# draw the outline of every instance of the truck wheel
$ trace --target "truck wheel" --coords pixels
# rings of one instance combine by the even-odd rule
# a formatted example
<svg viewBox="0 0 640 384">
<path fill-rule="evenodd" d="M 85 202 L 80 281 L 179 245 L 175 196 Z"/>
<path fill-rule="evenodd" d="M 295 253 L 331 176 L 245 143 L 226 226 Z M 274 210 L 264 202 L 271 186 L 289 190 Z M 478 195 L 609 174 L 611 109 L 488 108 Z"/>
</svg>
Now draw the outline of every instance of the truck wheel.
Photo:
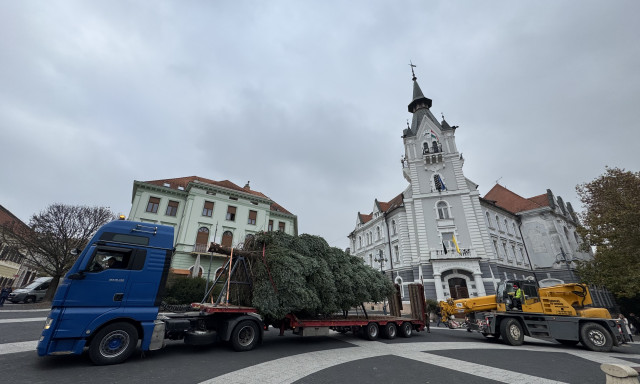
<svg viewBox="0 0 640 384">
<path fill-rule="evenodd" d="M 89 347 L 89 355 L 92 362 L 97 365 L 119 364 L 129 358 L 136 348 L 138 340 L 138 332 L 134 325 L 122 322 L 120 323 L 114 323 L 107 326 L 100 330 L 94 337 Z"/>
<path fill-rule="evenodd" d="M 364 328 L 363 329 L 365 338 L 368 340 L 372 341 L 377 339 L 379 335 L 379 327 L 377 323 L 371 322 Z"/>
<path fill-rule="evenodd" d="M 512 318 L 507 318 L 502 321 L 500 325 L 500 333 L 502 337 L 506 344 L 514 346 L 518 346 L 523 344 L 524 334 L 522 328 L 520 324 L 516 319 Z"/>
<path fill-rule="evenodd" d="M 239 351 L 248 351 L 254 349 L 257 344 L 259 340 L 259 327 L 254 321 L 250 320 L 245 320 L 237 324 L 232 333 L 231 338 L 231 342 L 234 350 Z"/>
<path fill-rule="evenodd" d="M 390 339 L 394 339 L 397 335 L 397 327 L 395 323 L 391 322 L 389 322 L 384 326 L 383 330 L 383 334 L 385 338 Z"/>
<path fill-rule="evenodd" d="M 580 330 L 580 341 L 588 350 L 599 352 L 608 352 L 612 350 L 613 342 L 612 337 L 608 331 L 601 325 L 593 322 L 586 322 L 581 325 Z"/>
<path fill-rule="evenodd" d="M 411 337 L 413 329 L 413 327 L 412 323 L 407 321 L 407 322 L 402 323 L 400 327 L 400 336 L 407 338 Z"/>
</svg>

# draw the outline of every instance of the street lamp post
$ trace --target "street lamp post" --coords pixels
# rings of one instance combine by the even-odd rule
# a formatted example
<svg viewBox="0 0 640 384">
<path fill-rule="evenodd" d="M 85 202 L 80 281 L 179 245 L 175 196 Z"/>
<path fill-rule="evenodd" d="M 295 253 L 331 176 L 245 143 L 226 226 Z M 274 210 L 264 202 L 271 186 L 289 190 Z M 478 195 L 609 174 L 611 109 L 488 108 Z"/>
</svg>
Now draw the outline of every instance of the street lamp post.
<svg viewBox="0 0 640 384">
<path fill-rule="evenodd" d="M 378 258 L 377 258 L 373 260 L 380 263 L 380 269 L 382 274 L 385 274 L 385 271 L 383 270 L 383 266 L 385 262 L 388 262 L 388 259 L 384 257 L 383 252 L 380 250 Z M 383 314 L 387 316 L 387 313 L 386 298 L 383 298 Z"/>
</svg>

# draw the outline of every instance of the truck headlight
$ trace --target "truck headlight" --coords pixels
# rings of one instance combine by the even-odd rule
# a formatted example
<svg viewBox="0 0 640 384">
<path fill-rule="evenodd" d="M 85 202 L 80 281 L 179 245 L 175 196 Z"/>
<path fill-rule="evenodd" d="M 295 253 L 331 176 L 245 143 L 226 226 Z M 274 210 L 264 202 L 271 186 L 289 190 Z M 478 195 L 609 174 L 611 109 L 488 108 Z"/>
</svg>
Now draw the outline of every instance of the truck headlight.
<svg viewBox="0 0 640 384">
<path fill-rule="evenodd" d="M 45 322 L 44 329 L 46 330 L 50 328 L 53 322 L 53 319 L 49 317 L 48 316 Z"/>
</svg>

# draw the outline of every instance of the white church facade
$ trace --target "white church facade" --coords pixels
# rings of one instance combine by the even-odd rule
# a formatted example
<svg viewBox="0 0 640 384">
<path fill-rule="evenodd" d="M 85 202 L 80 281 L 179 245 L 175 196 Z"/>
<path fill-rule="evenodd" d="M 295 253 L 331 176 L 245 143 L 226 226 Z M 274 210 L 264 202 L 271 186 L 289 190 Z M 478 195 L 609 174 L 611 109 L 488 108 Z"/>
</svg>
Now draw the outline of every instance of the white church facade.
<svg viewBox="0 0 640 384">
<path fill-rule="evenodd" d="M 407 109 L 413 114 L 412 124 L 403 131 L 405 154 L 402 159 L 402 172 L 409 185 L 403 192 L 387 202 L 375 200 L 372 211 L 367 214 L 358 213 L 356 227 L 349 235 L 351 253 L 362 258 L 366 264 L 383 271 L 403 288 L 403 295 L 407 294 L 407 285 L 414 282 L 424 283 L 426 297 L 439 300 L 495 294 L 495 286 L 499 280 L 533 278 L 567 282 L 575 279 L 573 260 L 592 256 L 579 250 L 581 241 L 576 232 L 577 218 L 570 204 L 565 205 L 560 197 L 555 197 L 549 189 L 545 194 L 529 198 L 524 198 L 497 184 L 485 197 L 481 197 L 475 183 L 464 176 L 463 169 L 464 160 L 456 145 L 456 126 L 451 126 L 443 119 L 439 122 L 431 112 L 432 101 L 424 96 L 414 75 L 413 80 L 413 98 Z"/>
</svg>

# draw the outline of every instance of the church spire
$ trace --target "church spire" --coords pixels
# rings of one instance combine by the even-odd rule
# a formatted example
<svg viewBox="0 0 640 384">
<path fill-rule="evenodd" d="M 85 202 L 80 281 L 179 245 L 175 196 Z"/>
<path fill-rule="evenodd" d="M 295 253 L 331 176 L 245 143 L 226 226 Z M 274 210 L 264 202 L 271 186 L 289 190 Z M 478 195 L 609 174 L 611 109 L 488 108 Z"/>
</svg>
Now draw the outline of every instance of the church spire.
<svg viewBox="0 0 640 384">
<path fill-rule="evenodd" d="M 414 71 L 415 66 L 410 62 L 412 74 L 413 88 L 413 97 L 411 102 L 408 106 L 408 111 L 413 114 L 412 123 L 410 129 L 406 130 L 403 136 L 414 136 L 417 132 L 419 123 L 420 123 L 425 115 L 429 115 L 429 109 L 432 105 L 432 100 L 424 96 L 417 82 L 417 78 Z"/>
</svg>

